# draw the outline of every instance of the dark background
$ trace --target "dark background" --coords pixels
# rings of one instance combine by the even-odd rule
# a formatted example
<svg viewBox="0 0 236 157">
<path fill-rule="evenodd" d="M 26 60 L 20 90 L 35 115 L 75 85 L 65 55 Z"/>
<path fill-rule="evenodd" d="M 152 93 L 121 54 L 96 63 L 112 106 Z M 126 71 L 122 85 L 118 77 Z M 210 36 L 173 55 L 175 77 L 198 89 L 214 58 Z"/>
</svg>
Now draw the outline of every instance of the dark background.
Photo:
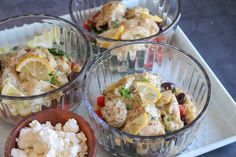
<svg viewBox="0 0 236 157">
<path fill-rule="evenodd" d="M 236 98 L 236 35 L 236 0 L 182 0 L 182 16 L 179 24 L 180 26 L 209 65 L 219 79 L 235 100 Z M 69 0 L 0 0 L 0 20 L 13 16 L 24 14 L 37 13 L 41 13 L 55 15 L 62 15 L 68 13 L 68 4 Z M 209 157 L 236 156 L 236 143 L 235 143 L 203 155 L 201 157 Z"/>
</svg>

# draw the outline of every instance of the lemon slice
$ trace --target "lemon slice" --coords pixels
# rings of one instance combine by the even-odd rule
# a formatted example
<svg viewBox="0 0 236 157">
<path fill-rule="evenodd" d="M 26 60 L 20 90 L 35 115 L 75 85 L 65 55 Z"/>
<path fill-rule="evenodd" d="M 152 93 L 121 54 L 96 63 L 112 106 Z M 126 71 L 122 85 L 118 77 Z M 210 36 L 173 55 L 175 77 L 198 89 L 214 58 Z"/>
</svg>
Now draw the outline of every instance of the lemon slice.
<svg viewBox="0 0 236 157">
<path fill-rule="evenodd" d="M 118 29 L 113 38 L 113 39 L 117 40 L 120 39 L 121 35 L 124 31 L 125 29 L 123 25 L 120 25 Z"/>
<path fill-rule="evenodd" d="M 153 15 L 155 16 L 148 14 L 150 13 L 144 12 L 140 12 L 142 16 L 142 17 L 146 18 L 150 18 L 154 20 L 154 21 L 159 23 L 163 22 L 163 19 L 157 15 Z"/>
<path fill-rule="evenodd" d="M 10 113 L 14 116 L 18 115 L 18 112 L 21 116 L 25 116 L 31 113 L 31 105 L 28 103 L 24 101 L 16 100 L 3 100 L 4 101 L 1 101 L 7 105 L 10 112 Z M 12 85 L 8 83 L 9 84 L 4 85 L 2 89 L 1 94 L 11 96 L 23 96 L 23 94 L 16 88 Z"/>
<path fill-rule="evenodd" d="M 129 122 L 127 122 L 127 123 L 123 129 L 123 131 L 124 131 L 131 134 L 137 135 L 140 131 L 142 129 L 147 125 L 149 121 L 148 116 L 148 114 L 146 113 L 142 113 L 144 114 L 140 115 Z"/>
<path fill-rule="evenodd" d="M 40 80 L 47 80 L 48 78 L 48 74 L 53 71 L 53 70 L 48 61 L 45 59 L 41 57 L 37 56 L 27 56 L 18 63 L 16 67 L 16 71 L 25 73 L 29 74 L 34 77 Z"/>
<path fill-rule="evenodd" d="M 23 94 L 17 89 L 12 85 L 11 84 L 7 84 L 3 86 L 1 93 L 2 95 L 15 96 L 22 96 Z M 3 100 L 1 101 L 5 104 L 7 104 L 9 110 L 12 115 L 15 116 L 18 114 L 16 106 L 16 101 L 8 100 Z"/>
<path fill-rule="evenodd" d="M 156 22 L 160 23 L 163 22 L 163 19 L 160 17 L 156 15 L 151 17 L 153 18 L 152 19 Z"/>
<path fill-rule="evenodd" d="M 113 39 L 117 40 L 121 38 L 121 36 L 124 31 L 125 30 L 124 25 L 120 25 L 119 28 L 115 29 L 111 29 L 103 33 L 99 34 L 99 35 L 104 37 Z M 101 47 L 108 48 L 113 44 L 115 43 L 105 41 L 97 40 L 98 43 Z"/>
<path fill-rule="evenodd" d="M 161 94 L 159 89 L 154 85 L 150 83 L 146 82 L 137 82 L 136 85 L 137 90 L 140 96 L 143 103 L 146 103 L 151 104 L 156 102 L 161 98 Z"/>
</svg>

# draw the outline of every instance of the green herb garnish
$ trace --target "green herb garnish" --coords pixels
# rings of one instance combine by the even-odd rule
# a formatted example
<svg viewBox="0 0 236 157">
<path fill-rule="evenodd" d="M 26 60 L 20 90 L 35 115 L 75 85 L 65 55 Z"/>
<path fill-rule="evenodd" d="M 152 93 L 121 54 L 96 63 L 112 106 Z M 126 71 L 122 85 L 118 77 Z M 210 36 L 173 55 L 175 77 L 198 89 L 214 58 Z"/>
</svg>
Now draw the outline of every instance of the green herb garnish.
<svg viewBox="0 0 236 157">
<path fill-rule="evenodd" d="M 68 58 L 69 58 L 68 54 L 65 52 L 59 49 L 55 48 L 48 48 L 49 51 L 52 55 L 57 56 L 64 56 Z"/>
<path fill-rule="evenodd" d="M 142 82 L 149 82 L 149 80 L 147 78 L 143 77 L 141 77 L 140 80 Z"/>
<path fill-rule="evenodd" d="M 121 25 L 120 24 L 119 20 L 116 20 L 112 22 L 113 28 L 117 28 Z"/>
<path fill-rule="evenodd" d="M 129 103 L 126 107 L 127 110 L 131 110 L 132 109 L 132 105 L 130 104 Z"/>
<path fill-rule="evenodd" d="M 131 90 L 130 89 L 123 86 L 119 89 L 119 91 L 120 95 L 126 98 L 131 99 L 132 98 L 131 94 Z"/>
<path fill-rule="evenodd" d="M 157 117 L 151 116 L 151 120 L 155 120 L 156 118 Z"/>
<path fill-rule="evenodd" d="M 170 116 L 168 116 L 167 119 L 168 122 L 173 121 L 173 118 Z"/>
<path fill-rule="evenodd" d="M 56 85 L 60 84 L 59 83 L 57 80 L 57 77 L 55 73 L 53 72 L 51 72 L 47 75 L 49 75 L 49 80 L 48 80 L 51 84 Z"/>
</svg>

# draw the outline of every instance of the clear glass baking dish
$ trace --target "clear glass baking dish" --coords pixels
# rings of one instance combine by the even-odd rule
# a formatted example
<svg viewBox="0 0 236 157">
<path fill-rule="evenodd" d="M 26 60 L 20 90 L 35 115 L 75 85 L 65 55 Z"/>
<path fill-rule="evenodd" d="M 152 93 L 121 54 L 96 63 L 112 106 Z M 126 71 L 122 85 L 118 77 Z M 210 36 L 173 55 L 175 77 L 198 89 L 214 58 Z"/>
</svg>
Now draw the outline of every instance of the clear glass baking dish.
<svg viewBox="0 0 236 157">
<path fill-rule="evenodd" d="M 58 48 L 68 53 L 74 60 L 77 63 L 81 66 L 81 70 L 77 73 L 72 73 L 70 76 L 70 81 L 66 84 L 52 91 L 38 95 L 31 96 L 17 97 L 4 95 L 0 95 L 0 116 L 5 122 L 15 123 L 22 118 L 32 113 L 40 111 L 49 108 L 60 108 L 70 110 L 74 110 L 81 103 L 82 95 L 81 82 L 83 78 L 85 69 L 89 61 L 90 54 L 90 50 L 86 36 L 70 22 L 60 18 L 46 15 L 24 15 L 26 16 L 21 16 L 9 18 L 0 22 L 0 61 L 6 59 L 14 49 L 16 51 L 29 46 L 43 46 L 49 48 Z"/>
<path fill-rule="evenodd" d="M 164 43 L 168 43 L 170 41 L 172 33 L 175 31 L 176 27 L 181 15 L 181 4 L 180 0 L 123 0 L 123 2 L 128 8 L 132 7 L 136 7 L 139 6 L 148 8 L 152 15 L 157 15 L 163 18 L 164 21 L 163 24 L 162 30 L 158 33 L 150 37 L 133 40 L 117 40 L 100 36 L 93 33 L 84 28 L 84 25 L 87 21 L 89 19 L 99 11 L 102 5 L 110 1 L 111 0 L 104 0 L 100 1 L 94 0 L 70 0 L 69 6 L 69 10 L 71 18 L 78 28 L 80 28 L 88 37 L 93 46 L 93 51 L 96 55 L 97 54 L 107 49 L 97 47 L 96 44 L 96 40 L 98 39 L 102 41 L 109 42 L 110 42 L 110 45 L 116 46 L 114 45 L 122 44 L 134 41 L 140 41 L 144 40 L 160 42 Z"/>
<path fill-rule="evenodd" d="M 137 157 L 142 156 L 146 157 L 159 156 L 175 156 L 181 153 L 192 142 L 196 135 L 209 104 L 211 93 L 211 85 L 208 75 L 202 65 L 191 55 L 184 51 L 169 45 L 165 44 L 149 42 L 136 42 L 123 45 L 108 50 L 88 67 L 83 87 L 85 105 L 87 109 L 98 141 L 102 146 L 105 149 L 118 156 L 133 157 Z M 108 85 L 119 80 L 126 75 L 136 73 L 142 73 L 144 72 L 159 73 L 168 81 L 174 83 L 177 87 L 181 88 L 191 96 L 193 102 L 195 102 L 197 112 L 197 116 L 191 123 L 176 131 L 168 133 L 164 135 L 156 136 L 143 136 L 133 135 L 123 132 L 118 129 L 111 127 L 94 112 L 96 105 L 96 99 Z M 133 46 L 140 48 L 135 51 L 129 51 Z M 121 55 L 123 59 L 118 59 Z"/>
</svg>

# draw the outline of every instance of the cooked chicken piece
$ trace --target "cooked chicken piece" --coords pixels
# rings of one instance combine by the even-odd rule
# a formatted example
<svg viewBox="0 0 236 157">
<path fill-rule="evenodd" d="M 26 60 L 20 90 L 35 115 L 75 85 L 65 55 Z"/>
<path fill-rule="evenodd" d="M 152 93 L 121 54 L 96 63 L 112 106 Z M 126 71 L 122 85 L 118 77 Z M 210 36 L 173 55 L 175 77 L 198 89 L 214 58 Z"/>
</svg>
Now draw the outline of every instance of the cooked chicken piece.
<svg viewBox="0 0 236 157">
<path fill-rule="evenodd" d="M 4 85 L 8 83 L 9 83 L 14 86 L 17 87 L 19 84 L 19 79 L 17 74 L 15 70 L 14 70 L 10 67 L 5 67 L 2 74 L 1 78 L 1 82 L 3 82 L 0 84 Z"/>
<path fill-rule="evenodd" d="M 183 127 L 184 125 L 184 124 L 181 120 L 181 119 L 174 115 L 164 115 L 163 122 L 166 130 L 169 131 L 174 131 L 179 129 Z"/>
<path fill-rule="evenodd" d="M 142 129 L 139 133 L 139 135 L 146 136 L 153 136 L 158 135 L 165 134 L 165 129 L 163 125 L 161 123 L 159 119 L 161 118 L 161 116 L 160 112 L 155 105 L 156 104 L 151 104 L 144 106 L 145 110 L 149 117 L 149 122 L 147 126 Z"/>
<path fill-rule="evenodd" d="M 39 81 L 35 79 L 32 79 L 30 80 L 20 84 L 19 86 L 20 92 L 21 90 L 23 94 L 29 96 L 33 95 L 37 95 L 50 91 L 54 89 L 52 85 L 48 82 L 40 80 Z"/>
<path fill-rule="evenodd" d="M 121 36 L 121 39 L 124 40 L 131 40 L 143 38 L 151 36 L 157 34 L 159 32 L 159 28 L 158 26 L 153 19 L 145 18 L 133 18 L 135 19 L 131 19 L 124 21 L 124 26 L 125 28 Z"/>
<path fill-rule="evenodd" d="M 162 92 L 162 96 L 158 102 L 156 103 L 157 107 L 161 108 L 163 112 L 161 113 L 164 114 L 173 115 L 179 118 L 180 120 L 180 115 L 179 106 L 178 102 L 174 94 L 169 90 L 169 91 Z"/>
<path fill-rule="evenodd" d="M 118 95 L 120 95 L 119 92 L 119 90 L 120 86 L 124 86 L 126 88 L 130 88 L 132 84 L 135 79 L 136 78 L 132 75 L 130 76 L 128 76 L 124 77 L 117 82 L 112 84 L 107 87 L 103 94 L 105 94 L 109 92 L 113 92 Z"/>
<path fill-rule="evenodd" d="M 120 22 L 121 22 L 124 16 L 126 11 L 126 7 L 122 2 L 118 1 L 112 1 L 105 4 L 104 5 L 101 10 L 99 14 L 95 19 L 96 24 L 96 28 L 99 30 L 101 30 L 101 27 L 108 24 L 108 27 L 111 28 L 113 27 L 113 24 L 111 24 L 117 20 Z"/>
<path fill-rule="evenodd" d="M 158 107 L 162 108 L 162 115 L 164 115 L 163 121 L 166 130 L 171 131 L 177 130 L 183 127 L 184 125 L 182 121 L 181 120 L 179 108 L 179 105 L 175 96 L 171 91 L 167 91 L 162 93 L 162 97 L 161 98 L 156 105 L 158 104 Z"/>
<path fill-rule="evenodd" d="M 122 127 L 125 123 L 127 116 L 128 110 L 127 112 L 126 105 L 126 104 L 119 99 L 114 99 L 112 100 L 106 100 L 106 104 L 105 105 L 101 110 L 101 112 L 103 116 L 109 125 L 114 127 L 118 127 L 118 128 Z"/>
<path fill-rule="evenodd" d="M 159 109 L 154 105 L 156 104 L 150 104 L 146 105 L 143 105 L 145 109 L 146 113 L 148 113 L 150 120 L 157 120 L 161 117 L 161 113 Z"/>
<path fill-rule="evenodd" d="M 156 106 L 162 108 L 167 104 L 168 104 L 173 96 L 174 96 L 172 92 L 170 91 L 172 90 L 167 90 L 169 91 L 162 92 L 162 96 L 161 97 L 156 104 Z"/>
<path fill-rule="evenodd" d="M 150 14 L 148 9 L 146 8 L 139 7 L 135 7 L 135 8 L 128 9 L 125 16 L 127 19 L 138 17 L 142 17 L 141 16 L 142 13 L 149 14 Z"/>
<path fill-rule="evenodd" d="M 59 86 L 61 86 L 69 82 L 69 81 L 66 74 L 60 71 L 57 71 L 56 74 L 56 79 L 58 83 Z"/>
<path fill-rule="evenodd" d="M 174 93 L 173 96 L 171 98 L 169 103 L 167 104 L 165 104 L 164 109 L 168 115 L 169 114 L 170 114 L 175 116 L 179 118 L 180 120 L 180 116 L 179 105 L 175 96 L 174 97 Z"/>
<path fill-rule="evenodd" d="M 144 114 L 146 114 L 145 108 L 141 106 L 139 108 L 130 110 L 128 113 L 126 124 L 130 123 L 132 121 L 138 117 Z"/>
<path fill-rule="evenodd" d="M 12 54 L 14 54 L 13 57 L 10 57 L 9 60 L 5 60 L 4 62 L 6 62 L 6 67 L 10 67 L 15 68 L 16 64 L 18 63 L 20 58 L 28 53 L 25 49 L 22 49 L 18 52 Z"/>
<path fill-rule="evenodd" d="M 188 124 L 192 122 L 196 117 L 196 113 L 197 115 L 196 111 L 196 107 L 191 100 L 189 95 L 186 94 L 186 103 L 185 104 L 187 108 L 186 111 L 186 120 Z"/>
<path fill-rule="evenodd" d="M 133 109 L 135 109 L 141 106 L 139 105 L 142 105 L 142 102 L 140 96 L 136 93 L 131 94 L 132 99 L 131 97 L 131 99 L 123 97 L 120 97 L 120 94 L 118 95 L 111 92 L 107 93 L 105 96 L 106 102 L 114 99 L 118 98 L 124 102 L 126 104 L 130 104 L 132 108 Z"/>
<path fill-rule="evenodd" d="M 164 127 L 159 120 L 150 120 L 148 125 L 142 129 L 139 133 L 139 135 L 146 136 L 153 136 L 165 134 L 165 130 Z"/>
<path fill-rule="evenodd" d="M 69 61 L 66 57 L 62 56 L 57 56 L 56 55 L 55 60 L 57 64 L 56 69 L 62 72 L 67 75 L 69 75 L 71 72 L 71 66 Z"/>
</svg>

